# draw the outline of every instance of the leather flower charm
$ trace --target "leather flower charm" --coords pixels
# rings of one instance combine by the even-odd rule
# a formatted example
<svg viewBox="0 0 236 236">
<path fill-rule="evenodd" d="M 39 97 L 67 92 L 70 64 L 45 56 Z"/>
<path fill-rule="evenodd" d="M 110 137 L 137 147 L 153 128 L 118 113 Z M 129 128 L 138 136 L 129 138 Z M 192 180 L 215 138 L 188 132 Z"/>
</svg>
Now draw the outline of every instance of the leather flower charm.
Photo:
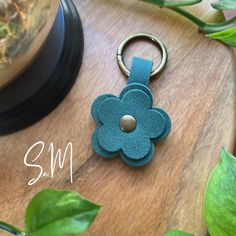
<svg viewBox="0 0 236 236">
<path fill-rule="evenodd" d="M 92 139 L 93 150 L 99 155 L 106 158 L 111 158 L 119 154 L 124 162 L 132 166 L 143 166 L 153 159 L 155 151 L 154 142 L 161 140 L 168 136 L 171 128 L 171 122 L 167 113 L 161 109 L 153 107 L 153 98 L 151 92 L 147 86 L 137 83 L 131 83 L 124 89 L 119 97 L 110 94 L 102 95 L 95 100 L 92 106 L 92 116 L 97 125 L 97 128 L 94 133 Z"/>
</svg>

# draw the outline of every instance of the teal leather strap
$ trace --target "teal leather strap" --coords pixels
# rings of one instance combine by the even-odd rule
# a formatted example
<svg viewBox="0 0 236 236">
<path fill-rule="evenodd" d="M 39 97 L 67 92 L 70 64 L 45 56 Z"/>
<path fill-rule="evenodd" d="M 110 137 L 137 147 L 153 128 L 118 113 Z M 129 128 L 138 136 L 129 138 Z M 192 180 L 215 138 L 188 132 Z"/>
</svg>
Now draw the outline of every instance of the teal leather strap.
<svg viewBox="0 0 236 236">
<path fill-rule="evenodd" d="M 150 60 L 145 59 L 136 57 L 134 57 L 128 82 L 128 84 L 135 83 L 144 84 L 142 85 L 148 86 L 150 78 L 150 76 L 152 72 L 153 62 Z"/>
</svg>

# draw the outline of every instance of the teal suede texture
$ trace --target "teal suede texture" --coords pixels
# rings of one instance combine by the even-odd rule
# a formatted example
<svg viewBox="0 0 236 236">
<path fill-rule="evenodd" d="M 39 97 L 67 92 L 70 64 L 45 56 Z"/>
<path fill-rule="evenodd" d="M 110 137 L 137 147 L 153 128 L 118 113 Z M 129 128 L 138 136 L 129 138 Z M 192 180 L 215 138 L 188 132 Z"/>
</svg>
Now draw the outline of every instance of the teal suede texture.
<svg viewBox="0 0 236 236">
<path fill-rule="evenodd" d="M 134 57 L 130 75 L 128 82 L 128 85 L 124 88 L 119 97 L 110 94 L 106 94 L 98 97 L 94 102 L 92 106 L 91 112 L 93 119 L 96 123 L 97 127 L 92 136 L 92 145 L 95 152 L 100 156 L 106 158 L 112 158 L 119 155 L 124 162 L 129 165 L 135 167 L 143 166 L 149 163 L 155 156 L 155 149 L 154 142 L 160 141 L 166 138 L 169 134 L 171 130 L 171 121 L 168 114 L 162 109 L 153 107 L 153 97 L 148 85 L 153 64 L 153 61 Z M 123 131 L 120 126 L 120 120 L 124 115 L 129 115 L 135 118 L 136 122 L 136 128 L 130 132 Z"/>
</svg>

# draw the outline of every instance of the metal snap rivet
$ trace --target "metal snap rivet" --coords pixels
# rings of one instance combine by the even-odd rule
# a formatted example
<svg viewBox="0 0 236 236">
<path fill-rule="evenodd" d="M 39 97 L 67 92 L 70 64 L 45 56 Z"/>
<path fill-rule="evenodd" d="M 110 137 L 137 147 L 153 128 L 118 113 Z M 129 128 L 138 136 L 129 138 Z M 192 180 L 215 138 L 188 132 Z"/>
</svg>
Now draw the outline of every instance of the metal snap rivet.
<svg viewBox="0 0 236 236">
<path fill-rule="evenodd" d="M 120 126 L 121 130 L 128 133 L 129 132 L 131 132 L 135 130 L 136 126 L 136 120 L 133 116 L 129 115 L 124 115 L 120 120 Z"/>
</svg>

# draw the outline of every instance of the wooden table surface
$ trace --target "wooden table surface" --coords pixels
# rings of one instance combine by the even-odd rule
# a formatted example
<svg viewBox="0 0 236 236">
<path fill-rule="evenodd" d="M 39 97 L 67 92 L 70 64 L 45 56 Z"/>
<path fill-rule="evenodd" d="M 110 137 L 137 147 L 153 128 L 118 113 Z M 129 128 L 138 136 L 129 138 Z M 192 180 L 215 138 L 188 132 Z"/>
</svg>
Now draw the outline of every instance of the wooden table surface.
<svg viewBox="0 0 236 236">
<path fill-rule="evenodd" d="M 197 29 L 193 24 L 172 12 L 149 4 L 133 0 L 81 0 L 76 2 L 83 22 L 85 33 L 85 50 L 83 66 L 75 86 L 60 106 L 44 119 L 26 130 L 0 138 L 0 203 L 1 207 L 0 219 L 23 228 L 24 208 L 33 195 L 44 188 L 54 188 L 75 190 L 91 200 L 103 205 L 103 209 L 86 235 L 100 236 L 152 236 L 160 236 L 168 229 L 180 229 L 201 236 L 206 235 L 206 228 L 202 217 L 203 195 L 205 186 L 210 173 L 219 160 L 219 153 L 222 145 L 232 152 L 235 141 L 235 63 L 232 49 L 220 43 L 213 41 L 198 33 Z M 155 105 L 163 108 L 170 114 L 173 124 L 173 129 L 167 140 L 156 145 L 156 155 L 154 161 L 144 168 L 135 169 L 127 166 L 118 158 L 109 161 L 94 155 L 91 146 L 91 135 L 95 127 L 90 115 L 90 107 L 93 100 L 102 93 L 113 93 L 118 95 L 127 83 L 127 78 L 119 71 L 115 58 L 117 47 L 126 36 L 141 31 L 154 33 L 166 44 L 169 55 L 169 61 L 165 70 L 150 84 L 155 100 Z M 69 160 L 65 161 L 64 168 L 55 172 L 54 178 L 44 177 L 32 186 L 28 186 L 28 182 L 39 175 L 39 169 L 25 166 L 24 159 L 27 150 L 38 141 L 44 142 L 45 148 L 34 164 L 41 165 L 44 172 L 50 173 L 50 155 L 48 151 L 50 143 L 54 143 L 54 149 L 60 148 L 64 151 L 68 142 L 73 143 L 73 184 L 70 183 Z M 134 54 L 154 58 L 156 51 L 145 43 L 141 41 L 129 49 L 126 55 L 127 62 Z M 194 9 L 203 19 L 216 20 L 217 16 L 216 12 L 210 8 L 209 1 L 205 1 Z M 28 162 L 32 163 L 39 152 L 39 147 L 28 156 Z"/>
</svg>

